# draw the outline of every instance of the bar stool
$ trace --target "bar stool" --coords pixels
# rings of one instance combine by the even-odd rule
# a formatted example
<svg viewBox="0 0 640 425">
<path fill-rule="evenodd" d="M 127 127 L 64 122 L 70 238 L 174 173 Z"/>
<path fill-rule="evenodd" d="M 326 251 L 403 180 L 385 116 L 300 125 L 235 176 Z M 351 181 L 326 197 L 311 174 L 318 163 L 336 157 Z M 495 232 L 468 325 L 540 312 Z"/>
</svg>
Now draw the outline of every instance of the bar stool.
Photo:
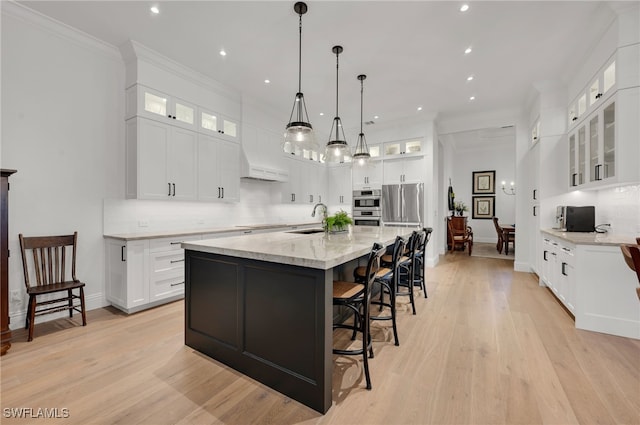
<svg viewBox="0 0 640 425">
<path fill-rule="evenodd" d="M 423 233 L 420 244 L 417 251 L 416 256 L 418 275 L 414 281 L 414 285 L 419 287 L 423 290 L 424 298 L 427 298 L 426 282 L 425 277 L 425 269 L 426 247 L 431 237 L 433 230 L 430 226 L 423 228 Z"/>
<path fill-rule="evenodd" d="M 408 296 L 412 307 L 413 316 L 416 314 L 415 302 L 413 288 L 415 280 L 416 258 L 417 248 L 420 241 L 420 233 L 417 231 L 413 231 L 406 245 L 407 249 L 405 250 L 404 254 L 399 260 L 398 275 L 396 292 L 396 296 Z M 404 291 L 400 289 L 404 287 Z"/>
<path fill-rule="evenodd" d="M 362 355 L 367 389 L 372 389 L 368 363 L 368 356 L 374 357 L 370 332 L 370 309 L 372 286 L 380 265 L 380 258 L 385 252 L 385 247 L 375 242 L 369 254 L 365 274 L 366 278 L 363 283 L 340 281 L 333 281 L 333 305 L 345 307 L 353 312 L 354 317 L 353 324 L 339 323 L 333 323 L 333 330 L 341 328 L 353 330 L 353 340 L 358 332 L 362 334 L 362 344 L 361 348 L 353 349 L 339 349 L 333 348 L 333 353 L 340 355 Z"/>
<path fill-rule="evenodd" d="M 370 316 L 370 320 L 391 320 L 394 337 L 394 344 L 399 347 L 399 339 L 397 330 L 396 313 L 396 293 L 398 274 L 399 261 L 404 251 L 405 241 L 402 237 L 397 236 L 392 249 L 392 262 L 389 268 L 385 267 L 380 268 L 375 276 L 374 283 L 380 284 L 380 297 L 376 300 L 372 300 L 371 304 L 379 306 L 379 311 L 382 311 L 383 307 L 389 307 L 390 315 L 382 315 Z M 354 270 L 354 280 L 361 283 L 365 280 L 366 274 L 366 269 L 363 265 Z M 389 302 L 385 302 L 385 294 L 389 295 Z"/>
</svg>

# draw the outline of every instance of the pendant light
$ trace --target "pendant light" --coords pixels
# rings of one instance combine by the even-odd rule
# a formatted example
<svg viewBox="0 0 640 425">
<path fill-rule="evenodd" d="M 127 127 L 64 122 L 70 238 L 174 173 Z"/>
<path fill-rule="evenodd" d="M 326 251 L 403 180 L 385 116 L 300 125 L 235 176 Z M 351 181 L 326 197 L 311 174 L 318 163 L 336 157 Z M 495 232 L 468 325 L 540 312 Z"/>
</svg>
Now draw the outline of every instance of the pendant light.
<svg viewBox="0 0 640 425">
<path fill-rule="evenodd" d="M 360 124 L 361 122 L 360 131 L 357 141 L 355 150 L 353 155 L 353 159 L 356 164 L 361 165 L 365 165 L 369 161 L 371 157 L 363 130 L 363 82 L 366 78 L 366 75 L 362 74 L 357 76 L 357 78 L 361 83 L 361 117 Z"/>
<path fill-rule="evenodd" d="M 302 23 L 302 15 L 306 13 L 308 9 L 304 2 L 296 2 L 294 5 L 294 10 L 299 16 L 299 74 L 298 87 L 289 121 L 286 127 L 283 144 L 283 150 L 288 153 L 295 153 L 296 148 L 305 149 L 318 149 L 312 126 L 309 120 L 303 94 L 301 91 L 301 51 Z"/>
<path fill-rule="evenodd" d="M 338 75 L 339 67 L 339 55 L 343 50 L 343 46 L 334 46 L 331 51 L 336 54 L 336 115 L 333 121 L 330 133 L 330 139 L 326 146 L 325 155 L 325 161 L 339 163 L 346 162 L 350 157 L 350 153 L 348 145 L 345 138 L 341 120 L 338 113 L 339 83 Z"/>
</svg>

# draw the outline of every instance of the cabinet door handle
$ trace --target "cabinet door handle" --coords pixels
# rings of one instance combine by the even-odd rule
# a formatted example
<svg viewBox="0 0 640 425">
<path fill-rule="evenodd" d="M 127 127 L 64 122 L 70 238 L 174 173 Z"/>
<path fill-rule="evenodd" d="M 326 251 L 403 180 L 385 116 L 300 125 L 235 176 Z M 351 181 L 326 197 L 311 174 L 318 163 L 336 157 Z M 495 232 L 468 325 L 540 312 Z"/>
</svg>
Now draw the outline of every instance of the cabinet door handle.
<svg viewBox="0 0 640 425">
<path fill-rule="evenodd" d="M 176 242 L 170 242 L 170 245 L 179 245 L 184 242 L 182 241 L 178 241 Z"/>
<path fill-rule="evenodd" d="M 248 230 L 243 232 L 245 234 L 251 234 L 252 232 L 252 230 Z"/>
<path fill-rule="evenodd" d="M 183 259 L 179 259 L 181 260 L 171 260 L 170 262 L 171 264 L 176 263 L 182 262 L 186 261 Z"/>
<path fill-rule="evenodd" d="M 600 180 L 602 180 L 602 177 L 600 171 L 602 167 L 602 164 L 600 164 L 595 166 L 595 179 L 599 181 Z"/>
<path fill-rule="evenodd" d="M 537 217 L 536 206 L 533 206 L 533 214 L 534 218 L 536 215 Z"/>
<path fill-rule="evenodd" d="M 561 268 L 561 272 L 563 275 L 568 276 L 565 270 L 565 268 L 567 264 L 568 263 L 562 262 Z"/>
<path fill-rule="evenodd" d="M 216 188 L 218 189 L 218 199 L 222 198 L 221 197 L 221 189 L 220 187 Z"/>
<path fill-rule="evenodd" d="M 543 259 L 544 261 L 548 261 L 547 256 L 548 251 L 544 250 L 543 253 Z"/>
<path fill-rule="evenodd" d="M 224 198 L 224 187 L 221 187 L 221 192 L 223 200 Z"/>
<path fill-rule="evenodd" d="M 572 174 L 572 184 L 570 185 L 574 186 L 577 186 L 576 181 L 576 179 L 577 173 L 573 173 L 575 174 Z"/>
<path fill-rule="evenodd" d="M 537 189 L 534 189 L 532 194 L 533 198 L 533 200 L 537 200 Z"/>
<path fill-rule="evenodd" d="M 309 200 L 310 198 L 309 202 L 312 203 L 313 203 L 313 195 L 309 195 Z"/>
<path fill-rule="evenodd" d="M 601 98 L 603 94 L 602 93 L 598 93 L 595 97 L 597 99 Z"/>
<path fill-rule="evenodd" d="M 168 183 L 168 196 L 171 196 L 171 183 Z"/>
<path fill-rule="evenodd" d="M 121 246 L 121 261 L 124 262 L 126 261 L 125 256 L 125 252 L 126 246 Z"/>
<path fill-rule="evenodd" d="M 321 195 L 318 195 L 318 202 L 320 202 L 321 204 L 322 200 Z"/>
<path fill-rule="evenodd" d="M 182 285 L 186 282 L 183 282 L 185 281 L 181 282 L 170 284 L 171 287 Z"/>
<path fill-rule="evenodd" d="M 577 121 L 578 118 L 577 117 L 573 117 L 572 120 L 573 121 Z"/>
</svg>

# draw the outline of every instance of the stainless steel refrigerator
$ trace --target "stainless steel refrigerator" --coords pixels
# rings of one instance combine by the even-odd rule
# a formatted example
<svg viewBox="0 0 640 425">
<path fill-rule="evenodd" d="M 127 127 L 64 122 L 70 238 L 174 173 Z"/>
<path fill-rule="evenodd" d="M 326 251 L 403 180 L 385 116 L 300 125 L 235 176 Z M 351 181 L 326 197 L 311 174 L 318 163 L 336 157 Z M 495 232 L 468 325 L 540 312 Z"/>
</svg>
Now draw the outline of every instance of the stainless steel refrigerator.
<svg viewBox="0 0 640 425">
<path fill-rule="evenodd" d="M 384 225 L 413 225 L 422 227 L 423 220 L 424 190 L 424 183 L 416 183 L 414 184 L 403 184 L 383 185 L 381 194 L 382 220 Z"/>
</svg>

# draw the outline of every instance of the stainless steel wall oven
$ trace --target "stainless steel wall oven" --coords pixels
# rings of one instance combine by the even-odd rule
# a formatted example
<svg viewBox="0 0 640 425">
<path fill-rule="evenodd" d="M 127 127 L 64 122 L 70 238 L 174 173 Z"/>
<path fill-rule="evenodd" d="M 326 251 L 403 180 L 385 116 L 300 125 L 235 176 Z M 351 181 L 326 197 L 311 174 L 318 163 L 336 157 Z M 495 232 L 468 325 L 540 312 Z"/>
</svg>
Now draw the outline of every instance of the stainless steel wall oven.
<svg viewBox="0 0 640 425">
<path fill-rule="evenodd" d="M 357 190 L 353 192 L 353 211 L 354 225 L 371 226 L 380 226 L 382 213 L 381 208 L 381 189 L 371 189 L 369 190 Z"/>
</svg>

